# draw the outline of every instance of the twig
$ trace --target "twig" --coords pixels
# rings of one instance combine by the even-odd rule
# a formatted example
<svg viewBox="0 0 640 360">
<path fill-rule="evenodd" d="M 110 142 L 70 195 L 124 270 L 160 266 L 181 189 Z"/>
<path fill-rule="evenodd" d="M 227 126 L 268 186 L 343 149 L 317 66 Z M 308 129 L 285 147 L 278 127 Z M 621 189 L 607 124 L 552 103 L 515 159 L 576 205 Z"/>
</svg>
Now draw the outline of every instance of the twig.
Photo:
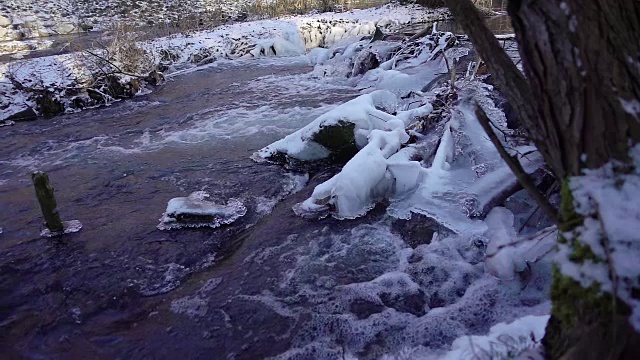
<svg viewBox="0 0 640 360">
<path fill-rule="evenodd" d="M 522 232 L 524 228 L 525 228 L 527 224 L 531 219 L 537 212 L 540 208 L 541 207 L 537 206 L 536 207 L 525 220 L 518 230 L 518 233 Z"/>
<path fill-rule="evenodd" d="M 125 75 L 135 77 L 140 79 L 144 79 L 146 77 L 138 74 L 129 73 L 124 71 L 119 67 L 111 61 L 106 58 L 103 57 L 88 50 L 85 50 L 85 52 L 107 63 L 117 70 L 116 72 Z"/>
<path fill-rule="evenodd" d="M 559 221 L 556 210 L 552 207 L 545 197 L 540 193 L 532 180 L 522 166 L 517 158 L 509 154 L 504 147 L 497 136 L 492 129 L 489 118 L 481 107 L 476 102 L 475 107 L 475 113 L 478 120 L 481 125 L 498 151 L 499 154 L 509 167 L 523 187 L 556 225 L 559 224 Z"/>
</svg>

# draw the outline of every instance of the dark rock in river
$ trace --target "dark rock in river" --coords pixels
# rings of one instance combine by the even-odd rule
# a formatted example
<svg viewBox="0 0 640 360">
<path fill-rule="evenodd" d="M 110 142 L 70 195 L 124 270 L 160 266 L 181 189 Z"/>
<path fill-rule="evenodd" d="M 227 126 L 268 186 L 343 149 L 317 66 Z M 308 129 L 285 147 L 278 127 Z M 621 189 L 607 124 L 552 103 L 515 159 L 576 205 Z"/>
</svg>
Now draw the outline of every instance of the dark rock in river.
<svg viewBox="0 0 640 360">
<path fill-rule="evenodd" d="M 419 214 L 412 214 L 411 219 L 407 220 L 399 219 L 395 221 L 392 226 L 393 230 L 400 234 L 404 241 L 413 248 L 419 247 L 419 245 L 431 243 L 433 236 L 436 232 L 442 236 L 447 236 L 453 234 L 453 232 L 429 217 Z"/>
<path fill-rule="evenodd" d="M 31 107 L 27 107 L 22 110 L 11 115 L 4 120 L 7 121 L 28 121 L 35 120 L 38 116 L 36 112 Z"/>
<path fill-rule="evenodd" d="M 345 163 L 355 155 L 358 151 L 354 135 L 355 123 L 344 121 L 339 121 L 338 124 L 321 127 L 319 132 L 314 135 L 312 139 L 315 142 L 325 147 L 331 153 L 330 157 L 334 162 L 341 163 Z"/>
</svg>

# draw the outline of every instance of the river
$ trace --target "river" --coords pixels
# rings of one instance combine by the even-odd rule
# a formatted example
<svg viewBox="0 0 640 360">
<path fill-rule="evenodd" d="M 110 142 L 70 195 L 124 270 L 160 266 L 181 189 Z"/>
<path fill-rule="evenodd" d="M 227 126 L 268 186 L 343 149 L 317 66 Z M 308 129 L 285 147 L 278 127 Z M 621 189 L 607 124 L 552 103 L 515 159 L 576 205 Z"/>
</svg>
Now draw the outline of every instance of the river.
<svg viewBox="0 0 640 360">
<path fill-rule="evenodd" d="M 29 347 L 29 355 L 55 353 L 54 349 L 70 341 L 58 342 L 58 334 L 80 328 L 82 341 L 92 341 L 96 336 L 87 328 L 100 328 L 102 332 L 123 331 L 128 325 L 112 325 L 130 321 L 130 313 L 151 312 L 163 296 L 147 300 L 144 296 L 171 291 L 191 273 L 210 267 L 235 245 L 237 233 L 256 223 L 287 190 L 296 186 L 296 177 L 288 175 L 279 167 L 254 164 L 249 158 L 253 152 L 302 126 L 334 106 L 355 96 L 357 92 L 345 86 L 315 83 L 303 75 L 311 69 L 304 58 L 229 62 L 183 75 L 149 95 L 101 109 L 29 123 L 21 123 L 1 131 L 0 225 L 5 230 L 0 236 L 0 276 L 3 290 L 0 296 L 1 340 L 6 346 L 12 342 L 16 348 Z M 166 232 L 157 230 L 156 226 L 168 199 L 205 189 L 218 201 L 234 197 L 241 199 L 250 211 L 237 225 L 221 229 L 196 229 Z M 85 225 L 81 232 L 56 240 L 39 238 L 42 220 L 30 180 L 30 173 L 35 170 L 48 171 L 54 185 L 63 219 L 78 219 Z M 292 221 L 293 213 L 285 210 L 276 223 Z M 150 305 L 131 305 L 131 301 Z"/>
<path fill-rule="evenodd" d="M 460 331 L 428 308 L 451 308 L 472 332 L 487 331 L 492 318 L 482 313 L 486 307 L 509 302 L 516 288 L 497 291 L 492 281 L 485 281 L 494 298 L 488 306 L 479 294 L 462 297 L 471 282 L 481 277 L 481 250 L 464 250 L 463 266 L 455 269 L 445 262 L 429 263 L 409 254 L 414 246 L 428 243 L 437 226 L 424 221 L 391 219 L 380 206 L 363 218 L 351 221 L 301 219 L 290 208 L 309 196 L 314 186 L 330 177 L 335 168 L 311 174 L 308 182 L 305 174 L 290 173 L 278 166 L 253 163 L 249 158 L 254 151 L 298 129 L 325 112 L 359 94 L 340 80 L 315 79 L 305 57 L 219 62 L 179 76 L 148 94 L 102 108 L 2 128 L 0 132 L 0 303 L 0 348 L 6 358 L 60 359 L 75 358 L 177 358 L 254 359 L 285 354 L 284 358 L 338 358 L 348 353 L 371 360 L 409 345 L 438 349 L 450 343 Z M 156 227 L 169 199 L 201 190 L 207 191 L 216 202 L 239 198 L 248 208 L 247 214 L 234 224 L 215 229 L 206 228 L 160 231 Z M 384 306 L 371 301 L 359 291 L 372 292 L 373 280 L 385 274 L 394 274 L 409 262 L 419 274 L 445 274 L 443 280 L 430 280 L 429 286 L 439 286 L 449 278 L 462 279 L 446 286 L 452 297 L 427 295 L 421 290 L 381 295 Z M 57 239 L 39 237 L 43 224 L 29 175 L 35 170 L 47 171 L 53 183 L 63 220 L 80 219 L 84 229 Z M 546 301 L 533 292 L 526 307 Z"/>
</svg>

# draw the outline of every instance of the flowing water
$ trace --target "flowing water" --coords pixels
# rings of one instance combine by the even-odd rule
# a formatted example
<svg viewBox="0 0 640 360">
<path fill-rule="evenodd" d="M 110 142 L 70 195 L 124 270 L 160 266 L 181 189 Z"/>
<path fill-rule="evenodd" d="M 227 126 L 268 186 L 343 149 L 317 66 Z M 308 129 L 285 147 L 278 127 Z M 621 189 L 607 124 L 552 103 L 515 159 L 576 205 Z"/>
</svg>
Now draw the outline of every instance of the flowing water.
<svg viewBox="0 0 640 360">
<path fill-rule="evenodd" d="M 223 62 L 181 76 L 150 94 L 100 109 L 2 128 L 0 132 L 0 297 L 0 347 L 4 358 L 60 359 L 75 358 L 150 358 L 257 359 L 279 355 L 287 359 L 335 359 L 350 354 L 366 360 L 416 347 L 430 350 L 442 348 L 462 334 L 487 332 L 491 323 L 512 320 L 524 314 L 543 314 L 549 311 L 543 291 L 549 275 L 541 272 L 524 291 L 517 284 L 501 284 L 483 274 L 483 249 L 462 238 L 428 244 L 436 231 L 447 233 L 426 219 L 399 220 L 388 217 L 381 206 L 359 220 L 307 219 L 296 217 L 290 207 L 310 196 L 313 187 L 333 174 L 331 169 L 312 175 L 307 185 L 305 175 L 286 173 L 281 167 L 253 163 L 249 158 L 254 151 L 299 128 L 326 111 L 358 94 L 337 80 L 312 79 L 305 57 Z M 208 191 L 216 202 L 237 197 L 249 208 L 247 214 L 234 224 L 215 229 L 205 228 L 164 231 L 155 229 L 169 199 L 200 190 Z M 50 173 L 63 219 L 79 219 L 84 226 L 80 232 L 55 239 L 39 237 L 42 220 L 29 176 L 35 169 Z"/>
<path fill-rule="evenodd" d="M 99 109 L 0 128 L 0 348 L 4 358 L 156 358 L 255 359 L 284 354 L 285 358 L 342 358 L 346 353 L 372 359 L 410 347 L 442 348 L 462 333 L 487 331 L 491 323 L 512 319 L 523 313 L 548 312 L 542 292 L 543 278 L 523 293 L 518 285 L 504 286 L 482 276 L 482 250 L 460 241 L 424 248 L 439 227 L 424 220 L 394 220 L 379 207 L 363 218 L 351 221 L 299 219 L 290 208 L 309 196 L 315 185 L 332 175 L 332 169 L 312 174 L 308 184 L 306 175 L 290 173 L 277 166 L 253 163 L 249 158 L 254 151 L 302 127 L 321 114 L 359 94 L 339 80 L 313 79 L 305 57 L 220 62 L 177 77 L 152 93 Z M 216 202 L 236 197 L 248 207 L 248 213 L 236 223 L 216 229 L 205 228 L 164 231 L 155 229 L 169 199 L 200 190 L 207 191 Z M 79 219 L 84 227 L 80 232 L 55 239 L 39 237 L 43 224 L 29 175 L 36 170 L 48 172 L 55 188 L 62 219 Z M 408 275 L 420 283 L 420 290 L 406 284 Z"/>
<path fill-rule="evenodd" d="M 3 229 L 0 239 L 0 342 L 15 349 L 29 349 L 28 356 L 37 357 L 67 346 L 76 349 L 86 342 L 98 348 L 109 345 L 108 334 L 121 331 L 153 312 L 162 297 L 144 297 L 170 292 L 192 273 L 210 268 L 240 244 L 239 234 L 269 212 L 277 200 L 301 185 L 301 176 L 287 174 L 279 167 L 254 164 L 249 158 L 253 151 L 299 128 L 337 104 L 356 96 L 354 89 L 338 85 L 320 84 L 302 75 L 310 70 L 304 58 L 221 64 L 184 75 L 150 95 L 103 109 L 28 123 L 19 123 L 0 132 L 0 225 Z M 244 202 L 250 211 L 237 225 L 220 229 L 198 229 L 164 232 L 155 228 L 169 198 L 186 195 L 196 190 L 206 190 L 219 202 L 234 196 Z M 30 173 L 35 170 L 47 171 L 54 184 L 62 219 L 79 219 L 84 225 L 82 231 L 59 240 L 39 238 L 42 220 L 30 180 Z M 275 222 L 291 222 L 292 212 Z M 72 335 L 77 330 L 83 335 L 78 338 Z"/>
</svg>

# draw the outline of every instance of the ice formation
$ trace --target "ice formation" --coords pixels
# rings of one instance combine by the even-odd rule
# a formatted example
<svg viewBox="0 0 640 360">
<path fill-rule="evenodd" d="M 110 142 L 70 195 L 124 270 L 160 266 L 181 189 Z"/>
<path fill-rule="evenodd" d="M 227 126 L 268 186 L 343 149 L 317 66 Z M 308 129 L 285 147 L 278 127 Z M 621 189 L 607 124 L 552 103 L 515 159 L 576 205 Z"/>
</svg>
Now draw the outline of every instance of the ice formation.
<svg viewBox="0 0 640 360">
<path fill-rule="evenodd" d="M 316 357 L 407 359 L 474 358 L 494 351 L 496 356 L 516 353 L 540 359 L 539 347 L 550 309 L 547 292 L 551 277 L 550 266 L 557 230 L 552 226 L 531 235 L 521 235 L 514 227 L 514 214 L 506 208 L 487 209 L 495 197 L 517 181 L 487 137 L 475 116 L 474 106 L 477 102 L 491 119 L 498 133 L 509 133 L 505 116 L 490 98 L 491 87 L 478 81 L 466 79 L 457 83 L 458 101 L 452 103 L 449 116 L 420 133 L 413 129 L 435 113 L 433 98 L 447 92 L 449 88 L 428 88 L 445 67 L 443 56 L 450 62 L 468 55 L 464 49 L 446 50 L 454 39 L 451 34 L 436 33 L 385 54 L 387 43 L 359 41 L 311 51 L 309 57 L 318 78 L 343 77 L 364 92 L 381 93 L 397 100 L 394 111 L 385 111 L 386 128 L 367 130 L 358 140 L 359 150 L 335 176 L 315 188 L 310 198 L 294 207 L 296 213 L 305 216 L 325 216 L 328 212 L 340 219 L 362 216 L 384 197 L 390 202 L 386 212 L 396 218 L 408 219 L 415 213 L 425 215 L 452 231 L 452 236 L 434 234 L 430 241 L 411 249 L 381 224 L 360 226 L 341 236 L 318 233 L 309 234 L 309 251 L 284 252 L 293 245 L 288 239 L 278 250 L 281 259 L 294 259 L 297 265 L 283 277 L 279 293 L 265 295 L 279 309 L 297 298 L 312 299 L 310 314 L 296 307 L 287 307 L 287 316 L 311 316 L 311 323 L 295 338 L 293 347 L 277 359 Z M 281 152 L 297 156 L 305 146 L 304 130 L 316 134 L 321 126 L 317 122 L 262 150 L 265 157 Z M 544 165 L 542 158 L 535 148 L 505 139 L 505 143 L 527 172 L 532 173 Z M 380 48 L 378 66 L 361 74 L 354 70 L 358 61 L 363 59 Z M 343 112 L 345 108 L 337 107 L 332 114 Z M 408 135 L 417 140 L 408 144 Z"/>
<path fill-rule="evenodd" d="M 47 228 L 42 230 L 40 235 L 43 237 L 54 237 L 66 234 L 78 232 L 82 229 L 82 223 L 78 220 L 63 221 L 63 231 L 59 232 L 52 232 Z M 3 231 L 0 227 L 0 233 Z"/>
<path fill-rule="evenodd" d="M 428 166 L 410 158 L 417 153 L 428 151 L 411 148 L 407 151 L 398 152 L 408 138 L 405 129 L 415 118 L 428 115 L 434 108 L 428 104 L 409 110 L 400 112 L 395 116 L 387 114 L 386 131 L 369 131 L 368 144 L 346 164 L 341 172 L 325 183 L 318 186 L 311 197 L 295 210 L 301 213 L 317 211 L 333 207 L 335 217 L 346 218 L 361 216 L 381 198 L 389 198 L 394 200 L 388 210 L 391 215 L 406 219 L 412 211 L 430 216 L 456 232 L 474 231 L 481 232 L 486 231 L 486 225 L 482 222 L 471 219 L 474 214 L 480 213 L 487 202 L 503 189 L 514 182 L 515 178 L 484 134 L 474 115 L 463 101 L 456 110 L 450 121 L 442 126 L 442 135 Z M 277 150 L 307 160 L 313 160 L 321 157 L 300 157 L 302 150 L 311 148 L 302 141 L 310 137 L 303 134 L 317 132 L 322 123 L 318 119 L 307 127 L 261 150 L 263 157 L 271 156 Z M 543 164 L 541 155 L 530 152 L 531 147 L 517 147 L 516 152 L 529 155 L 519 158 L 526 171 L 533 172 Z M 467 96 L 482 97 L 486 92 L 481 88 L 469 88 Z M 345 112 L 345 108 L 339 107 L 331 112 L 331 118 L 340 118 L 334 115 Z M 486 103 L 487 111 L 496 111 L 493 103 Z M 389 93 L 382 93 L 378 90 L 372 93 L 395 97 Z M 328 157 L 328 151 L 316 154 Z M 496 124 L 506 129 L 506 122 Z M 356 137 L 359 145 L 364 141 Z M 399 142 L 392 141 L 395 135 Z"/>
<path fill-rule="evenodd" d="M 397 127 L 393 130 L 388 131 L 378 130 L 372 130 L 369 136 L 369 143 L 360 151 L 345 165 L 340 173 L 324 183 L 316 187 L 311 197 L 304 202 L 297 208 L 299 213 L 314 212 L 325 209 L 329 206 L 335 207 L 337 216 L 344 218 L 355 218 L 363 215 L 375 205 L 375 201 L 386 196 L 394 184 L 394 175 L 401 178 L 399 186 L 404 187 L 410 186 L 401 176 L 412 169 L 396 166 L 394 172 L 388 172 L 388 158 L 399 150 L 401 144 L 407 141 L 409 137 L 404 131 L 403 123 L 396 119 L 389 122 Z"/>
<path fill-rule="evenodd" d="M 389 130 L 398 124 L 389 121 L 396 119 L 391 113 L 395 111 L 397 104 L 396 96 L 387 91 L 380 90 L 360 96 L 337 107 L 322 115 L 306 126 L 280 140 L 275 142 L 260 150 L 255 154 L 254 158 L 268 159 L 279 153 L 300 160 L 311 161 L 325 158 L 331 155 L 331 151 L 313 139 L 321 132 L 323 128 L 334 126 L 346 126 L 353 123 L 353 137 L 356 146 L 363 148 L 367 143 L 367 138 L 373 130 Z"/>
<path fill-rule="evenodd" d="M 556 241 L 558 232 L 555 226 L 548 227 L 531 236 L 523 237 L 518 235 L 514 226 L 514 214 L 509 210 L 503 207 L 494 207 L 484 220 L 488 228 L 484 235 L 488 240 L 486 251 L 485 270 L 490 274 L 502 280 L 510 280 L 518 278 L 522 281 L 527 281 L 528 272 L 531 265 L 543 258 L 551 259 L 555 253 Z"/>
<path fill-rule="evenodd" d="M 441 360 L 482 359 L 511 358 L 537 360 L 542 360 L 545 358 L 542 354 L 540 342 L 544 336 L 546 326 L 550 316 L 545 315 L 543 316 L 527 316 L 517 319 L 510 323 L 500 323 L 491 327 L 489 334 L 481 336 L 464 336 L 455 340 L 452 345 L 452 350 L 441 356 Z"/>
<path fill-rule="evenodd" d="M 206 200 L 210 195 L 203 191 L 198 191 L 191 194 L 187 197 L 182 197 L 171 199 L 168 203 L 166 210 L 161 219 L 157 229 L 166 230 L 185 227 L 218 227 L 224 224 L 230 224 L 246 214 L 246 207 L 237 199 L 229 199 L 226 205 L 217 204 L 214 202 Z"/>
</svg>

